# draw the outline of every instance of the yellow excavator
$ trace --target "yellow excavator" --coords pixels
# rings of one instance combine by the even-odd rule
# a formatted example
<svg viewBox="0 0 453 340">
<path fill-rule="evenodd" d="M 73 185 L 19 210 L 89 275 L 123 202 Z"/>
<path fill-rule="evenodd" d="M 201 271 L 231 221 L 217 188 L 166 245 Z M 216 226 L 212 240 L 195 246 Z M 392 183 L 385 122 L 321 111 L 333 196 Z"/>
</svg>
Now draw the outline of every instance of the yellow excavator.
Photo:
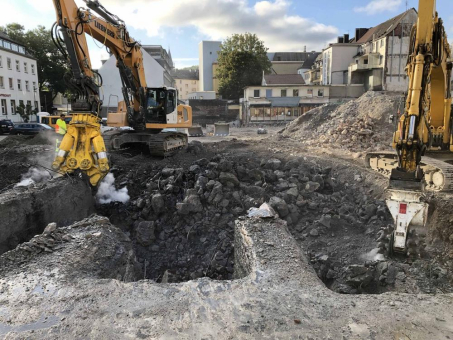
<svg viewBox="0 0 453 340">
<path fill-rule="evenodd" d="M 404 113 L 398 118 L 396 131 L 394 133 L 393 144 L 396 154 L 374 153 L 367 155 L 367 164 L 372 168 L 390 177 L 388 190 L 390 197 L 386 202 L 395 222 L 394 229 L 390 235 L 389 244 L 389 251 L 415 255 L 419 252 L 421 239 L 416 235 L 425 233 L 428 214 L 428 205 L 424 199 L 426 191 L 449 191 L 453 189 L 453 171 L 452 160 L 453 144 L 451 108 L 452 103 L 451 92 L 451 75 L 452 69 L 451 52 L 444 26 L 436 11 L 436 0 L 419 0 L 418 19 L 411 32 L 408 59 L 406 69 L 409 82 Z"/>
<path fill-rule="evenodd" d="M 53 41 L 70 64 L 70 71 L 65 78 L 68 86 L 76 96 L 72 103 L 72 118 L 51 168 L 62 173 L 81 171 L 89 177 L 91 185 L 96 186 L 109 171 L 107 152 L 109 148 L 116 149 L 143 143 L 149 147 L 151 154 L 165 156 L 187 146 L 187 135 L 179 132 L 160 132 L 164 129 L 189 128 L 192 124 L 192 111 L 189 105 L 177 105 L 178 94 L 176 89 L 167 87 L 147 88 L 143 62 L 143 54 L 140 44 L 130 37 L 124 22 L 119 18 L 105 9 L 97 0 L 83 0 L 88 8 L 78 7 L 73 0 L 53 0 L 57 19 L 52 28 Z M 132 131 L 115 131 L 102 136 L 100 129 L 100 111 L 102 104 L 100 93 L 103 78 L 92 68 L 85 33 L 106 46 L 110 54 L 115 56 L 122 84 L 123 101 L 119 105 L 118 112 L 109 118 L 121 126 L 130 126 Z"/>
</svg>

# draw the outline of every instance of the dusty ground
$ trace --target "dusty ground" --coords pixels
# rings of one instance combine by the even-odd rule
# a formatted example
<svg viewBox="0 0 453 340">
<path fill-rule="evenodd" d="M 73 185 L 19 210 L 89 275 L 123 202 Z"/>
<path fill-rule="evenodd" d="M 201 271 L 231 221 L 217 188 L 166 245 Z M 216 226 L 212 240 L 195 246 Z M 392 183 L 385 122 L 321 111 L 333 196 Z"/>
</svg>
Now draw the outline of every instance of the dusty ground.
<svg viewBox="0 0 453 340">
<path fill-rule="evenodd" d="M 256 128 L 232 129 L 232 136 L 226 138 L 206 137 L 194 139 L 207 145 L 192 144 L 188 151 L 170 159 L 152 159 L 139 153 L 125 152 L 112 154 L 111 160 L 118 187 L 127 186 L 132 200 L 126 204 L 114 203 L 96 207 L 97 213 L 109 217 L 114 226 L 103 219 L 91 220 L 53 232 L 49 232 L 0 257 L 0 334 L 9 339 L 23 338 L 200 339 L 453 339 L 452 287 L 451 216 L 451 196 L 439 195 L 431 199 L 432 211 L 428 242 L 430 257 L 418 259 L 394 258 L 375 259 L 369 252 L 376 250 L 379 231 L 391 222 L 382 202 L 386 179 L 365 168 L 360 154 L 352 150 L 336 150 L 309 145 L 278 135 L 279 128 L 268 129 L 269 135 L 256 135 Z M 242 218 L 248 207 L 271 201 L 282 219 L 262 220 Z M 202 175 L 223 184 L 219 200 L 212 196 L 213 188 L 197 186 Z M 13 162 L 26 162 L 30 150 L 14 153 Z M 164 197 L 164 206 L 152 204 L 158 195 Z M 49 252 L 39 250 L 39 245 L 49 247 Z M 245 204 L 235 203 L 237 194 Z M 190 195 L 199 197 L 199 201 L 189 200 Z M 11 151 L 0 149 L 0 156 Z M 234 274 L 223 269 L 234 267 Z"/>
</svg>

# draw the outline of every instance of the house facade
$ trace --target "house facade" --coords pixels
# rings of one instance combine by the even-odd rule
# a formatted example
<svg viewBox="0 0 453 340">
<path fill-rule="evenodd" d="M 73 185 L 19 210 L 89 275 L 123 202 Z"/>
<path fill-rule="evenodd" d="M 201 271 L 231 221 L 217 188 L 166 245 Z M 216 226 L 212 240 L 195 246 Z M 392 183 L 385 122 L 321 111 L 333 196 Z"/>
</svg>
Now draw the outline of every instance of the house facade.
<svg viewBox="0 0 453 340">
<path fill-rule="evenodd" d="M 199 43 L 199 91 L 214 91 L 214 83 L 215 69 L 213 64 L 218 62 L 218 53 L 221 47 L 221 41 L 203 41 Z"/>
<path fill-rule="evenodd" d="M 175 87 L 178 91 L 178 100 L 185 100 L 189 99 L 189 94 L 198 91 L 199 87 L 199 70 L 174 70 L 172 74 L 175 81 Z"/>
<path fill-rule="evenodd" d="M 244 98 L 242 101 L 242 108 L 241 112 L 245 112 L 241 118 L 243 123 L 254 122 L 284 122 L 293 120 L 311 109 L 330 102 L 346 101 L 360 96 L 364 93 L 364 89 L 362 85 L 349 86 L 345 85 L 306 85 L 301 75 L 264 75 L 261 86 L 249 86 L 244 89 Z"/>
<path fill-rule="evenodd" d="M 321 83 L 324 85 L 339 85 L 348 83 L 348 69 L 352 59 L 357 53 L 360 45 L 356 43 L 342 42 L 344 43 L 338 43 L 332 44 L 322 52 L 322 79 Z"/>
<path fill-rule="evenodd" d="M 354 56 L 348 70 L 348 84 L 363 84 L 367 90 L 381 90 L 402 92 L 407 90 L 408 82 L 405 72 L 405 68 L 408 55 L 411 29 L 417 20 L 417 11 L 413 8 L 377 26 L 370 29 L 357 41 L 360 45 L 357 55 Z"/>
<path fill-rule="evenodd" d="M 40 101 L 38 89 L 38 72 L 36 59 L 27 53 L 25 47 L 16 42 L 3 32 L 0 32 L 0 119 L 8 119 L 14 122 L 21 122 L 22 120 L 17 112 L 17 107 L 22 104 L 29 107 L 33 110 L 41 111 Z M 29 120 L 36 120 L 36 116 L 32 115 Z"/>
<path fill-rule="evenodd" d="M 162 46 L 158 45 L 143 45 L 142 48 L 149 55 L 160 64 L 163 69 L 163 82 L 164 86 L 173 87 L 174 85 L 174 80 L 172 76 L 172 73 L 174 69 L 174 65 L 170 51 L 167 52 Z"/>
</svg>

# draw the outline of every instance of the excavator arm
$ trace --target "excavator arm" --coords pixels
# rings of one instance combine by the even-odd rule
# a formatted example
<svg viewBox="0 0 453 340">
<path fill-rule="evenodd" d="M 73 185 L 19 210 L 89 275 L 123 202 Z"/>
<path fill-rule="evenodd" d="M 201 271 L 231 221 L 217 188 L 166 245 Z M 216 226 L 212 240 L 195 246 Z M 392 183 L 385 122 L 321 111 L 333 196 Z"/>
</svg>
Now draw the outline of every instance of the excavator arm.
<svg viewBox="0 0 453 340">
<path fill-rule="evenodd" d="M 75 94 L 75 99 L 72 103 L 73 118 L 64 137 L 52 167 L 62 173 L 67 173 L 80 170 L 89 176 L 91 185 L 96 186 L 103 177 L 108 173 L 109 169 L 105 145 L 100 130 L 99 110 L 102 104 L 99 93 L 100 85 L 100 75 L 92 69 L 85 33 L 89 35 L 107 47 L 110 53 L 116 57 L 118 67 L 123 87 L 123 94 L 127 110 L 127 117 L 129 125 L 138 131 L 145 129 L 145 109 L 142 105 L 145 101 L 145 94 L 146 84 L 143 66 L 143 56 L 139 44 L 130 37 L 123 21 L 109 12 L 96 0 L 85 0 L 88 9 L 78 7 L 73 0 L 53 0 L 57 18 L 52 30 L 52 35 L 54 42 L 69 62 L 70 72 L 66 79 L 69 86 Z"/>
<path fill-rule="evenodd" d="M 392 171 L 390 185 L 396 188 L 422 189 L 424 174 L 420 166 L 422 157 L 426 151 L 433 148 L 445 149 L 453 146 L 451 142 L 451 126 L 450 119 L 452 102 L 450 84 L 452 65 L 450 61 L 451 53 L 443 24 L 435 9 L 435 0 L 419 0 L 418 20 L 412 31 L 408 61 L 406 68 L 409 84 L 404 114 L 400 117 L 397 130 L 394 135 L 393 145 L 397 152 L 399 163 L 397 168 Z"/>
<path fill-rule="evenodd" d="M 426 151 L 453 149 L 452 137 L 451 110 L 452 101 L 450 84 L 452 65 L 450 60 L 451 52 L 443 24 L 436 11 L 436 0 L 419 0 L 418 20 L 411 33 L 408 60 L 406 68 L 409 82 L 404 114 L 399 118 L 398 125 L 393 138 L 393 147 L 397 150 L 398 166 L 391 170 L 388 192 L 392 195 L 387 201 L 387 205 L 395 221 L 395 227 L 390 239 L 390 251 L 404 252 L 410 255 L 417 255 L 419 245 L 418 234 L 426 234 L 426 227 L 428 212 L 428 204 L 423 202 L 423 198 L 427 177 L 423 170 L 422 157 Z"/>
</svg>

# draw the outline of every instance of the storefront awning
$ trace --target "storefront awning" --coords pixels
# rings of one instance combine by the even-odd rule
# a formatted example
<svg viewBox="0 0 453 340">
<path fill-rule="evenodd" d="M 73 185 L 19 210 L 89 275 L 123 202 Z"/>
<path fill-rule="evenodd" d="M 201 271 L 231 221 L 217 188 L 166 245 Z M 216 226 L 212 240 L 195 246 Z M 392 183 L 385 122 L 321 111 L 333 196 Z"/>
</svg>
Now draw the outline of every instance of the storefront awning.
<svg viewBox="0 0 453 340">
<path fill-rule="evenodd" d="M 271 101 L 272 108 L 273 107 L 298 107 L 299 105 L 300 97 L 274 97 L 270 98 L 266 98 Z"/>
</svg>

